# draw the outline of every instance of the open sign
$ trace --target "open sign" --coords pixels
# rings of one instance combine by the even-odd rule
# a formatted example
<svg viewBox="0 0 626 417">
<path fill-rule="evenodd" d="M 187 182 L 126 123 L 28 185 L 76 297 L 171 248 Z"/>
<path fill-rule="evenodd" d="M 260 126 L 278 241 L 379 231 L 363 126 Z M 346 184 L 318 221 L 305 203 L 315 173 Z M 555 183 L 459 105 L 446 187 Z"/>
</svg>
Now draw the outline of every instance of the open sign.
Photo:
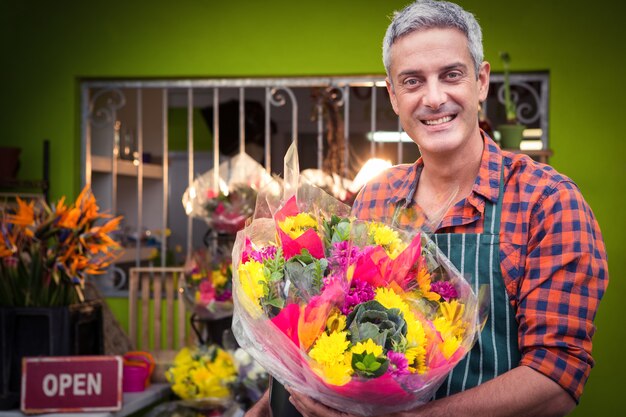
<svg viewBox="0 0 626 417">
<path fill-rule="evenodd" d="M 71 357 L 50 357 L 24 358 L 22 369 L 21 409 L 24 413 L 59 412 L 110 411 L 120 410 L 122 405 L 122 368 L 123 364 L 121 356 L 73 356 Z"/>
</svg>

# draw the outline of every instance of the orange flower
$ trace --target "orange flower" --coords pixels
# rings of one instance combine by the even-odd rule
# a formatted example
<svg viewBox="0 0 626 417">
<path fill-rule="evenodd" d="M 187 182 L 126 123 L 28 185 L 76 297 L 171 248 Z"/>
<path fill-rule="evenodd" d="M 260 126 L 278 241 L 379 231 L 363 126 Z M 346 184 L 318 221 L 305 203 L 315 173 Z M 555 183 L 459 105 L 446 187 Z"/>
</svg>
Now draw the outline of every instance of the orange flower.
<svg viewBox="0 0 626 417">
<path fill-rule="evenodd" d="M 434 301 L 438 301 L 441 297 L 440 295 L 430 290 L 431 286 L 431 282 L 430 275 L 426 268 L 422 267 L 419 271 L 416 278 L 420 290 L 423 296 L 429 300 Z"/>
<path fill-rule="evenodd" d="M 15 215 L 8 215 L 8 222 L 19 226 L 26 227 L 33 225 L 34 221 L 34 200 L 29 203 L 25 202 L 18 197 L 17 196 L 18 210 Z M 30 236 L 32 236 L 32 231 L 30 231 Z"/>
<path fill-rule="evenodd" d="M 119 244 L 108 235 L 118 228 L 121 217 L 116 218 L 100 213 L 96 200 L 89 187 L 85 187 L 73 204 L 67 205 L 65 198 L 61 198 L 56 204 L 50 207 L 44 201 L 32 201 L 28 203 L 18 199 L 18 207 L 12 215 L 0 210 L 0 256 L 4 257 L 16 255 L 17 262 L 24 265 L 18 269 L 20 275 L 39 268 L 34 269 L 29 266 L 33 261 L 43 265 L 43 273 L 38 272 L 36 277 L 16 276 L 20 282 L 40 282 L 36 286 L 50 286 L 50 278 L 60 288 L 64 286 L 78 284 L 83 285 L 87 275 L 103 274 L 105 270 L 118 255 Z M 47 295 L 52 293 L 37 291 L 44 294 L 40 300 L 32 301 L 33 305 L 44 305 L 48 302 L 69 304 L 75 300 L 71 295 L 58 295 L 59 299 L 52 295 L 46 300 Z M 76 289 L 76 295 L 82 301 L 82 293 Z M 95 223 L 104 223 L 97 227 Z M 64 294 L 69 294 L 64 290 L 60 290 Z M 24 298 L 21 291 L 18 296 Z"/>
</svg>

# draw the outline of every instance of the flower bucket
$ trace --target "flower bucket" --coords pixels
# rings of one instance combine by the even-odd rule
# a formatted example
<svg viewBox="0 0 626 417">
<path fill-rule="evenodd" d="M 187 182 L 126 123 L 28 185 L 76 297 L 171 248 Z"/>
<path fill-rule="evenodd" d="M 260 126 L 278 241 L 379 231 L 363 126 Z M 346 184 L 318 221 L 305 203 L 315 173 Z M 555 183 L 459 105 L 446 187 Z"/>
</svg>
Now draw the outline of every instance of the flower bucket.
<svg viewBox="0 0 626 417">
<path fill-rule="evenodd" d="M 514 149 L 516 150 L 520 149 L 520 144 L 523 138 L 523 132 L 526 126 L 519 124 L 504 124 L 497 127 L 500 134 L 500 144 L 503 149 Z"/>
<path fill-rule="evenodd" d="M 17 407 L 20 395 L 22 357 L 86 355 L 104 354 L 102 305 L 98 300 L 65 307 L 0 307 L 0 340 L 4 341 L 0 345 L 0 409 L 9 409 Z"/>
</svg>

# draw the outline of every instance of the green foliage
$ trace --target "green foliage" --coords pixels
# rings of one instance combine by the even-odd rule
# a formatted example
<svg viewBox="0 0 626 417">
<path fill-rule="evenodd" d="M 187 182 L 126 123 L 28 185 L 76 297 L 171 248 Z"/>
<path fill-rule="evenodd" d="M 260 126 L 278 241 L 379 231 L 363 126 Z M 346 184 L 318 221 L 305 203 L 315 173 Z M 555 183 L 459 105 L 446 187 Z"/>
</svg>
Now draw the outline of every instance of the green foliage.
<svg viewBox="0 0 626 417">
<path fill-rule="evenodd" d="M 352 343 L 355 343 L 372 339 L 375 343 L 388 349 L 403 343 L 407 332 L 407 326 L 402 314 L 399 309 L 387 309 L 377 301 L 373 300 L 358 305 L 347 317 L 346 326 L 350 331 Z"/>
<path fill-rule="evenodd" d="M 333 214 L 330 221 L 323 220 L 324 241 L 325 247 L 329 247 L 333 243 L 349 240 L 350 236 L 351 228 L 351 221 L 347 218 L 342 218 Z"/>
<path fill-rule="evenodd" d="M 307 299 L 320 292 L 323 281 L 324 274 L 328 266 L 328 261 L 325 259 L 317 259 L 311 255 L 307 249 L 302 249 L 301 254 L 294 256 L 287 261 L 285 268 L 285 273 L 287 277 L 296 287 L 300 292 L 300 297 Z"/>
<path fill-rule="evenodd" d="M 375 378 L 383 375 L 387 371 L 389 364 L 388 358 L 380 357 L 377 358 L 374 354 L 365 352 L 361 354 L 352 354 L 352 367 L 358 375 L 368 378 Z"/>
<path fill-rule="evenodd" d="M 278 248 L 274 259 L 269 258 L 265 260 L 263 270 L 266 283 L 264 281 L 264 296 L 261 300 L 261 304 L 265 306 L 271 306 L 279 308 L 284 307 L 284 299 L 280 294 L 281 286 L 284 276 L 283 272 L 285 261 L 282 248 Z"/>
<path fill-rule="evenodd" d="M 506 116 L 507 122 L 512 123 L 516 123 L 517 119 L 516 110 L 516 106 L 512 99 L 511 95 L 510 82 L 510 55 L 506 52 L 500 52 L 500 57 L 503 63 L 504 69 L 504 93 Z"/>
</svg>

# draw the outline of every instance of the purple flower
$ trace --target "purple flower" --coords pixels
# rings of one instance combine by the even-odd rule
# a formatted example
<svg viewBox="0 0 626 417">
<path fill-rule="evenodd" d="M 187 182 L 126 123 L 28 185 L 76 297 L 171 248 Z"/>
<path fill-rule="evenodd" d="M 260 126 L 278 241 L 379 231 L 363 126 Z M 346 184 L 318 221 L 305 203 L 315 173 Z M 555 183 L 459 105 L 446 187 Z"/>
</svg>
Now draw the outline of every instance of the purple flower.
<svg viewBox="0 0 626 417">
<path fill-rule="evenodd" d="M 440 295 L 445 301 L 449 301 L 450 299 L 457 298 L 458 294 L 454 286 L 450 282 L 446 281 L 440 281 L 431 283 L 431 291 L 436 293 Z"/>
<path fill-rule="evenodd" d="M 345 298 L 344 304 L 341 308 L 342 314 L 347 315 L 351 312 L 356 305 L 372 300 L 375 296 L 375 292 L 373 287 L 368 283 L 364 281 L 358 280 L 352 280 L 350 288 Z"/>
<path fill-rule="evenodd" d="M 409 374 L 408 366 L 408 362 L 404 354 L 392 351 L 389 351 L 387 354 L 390 364 L 387 372 L 395 377 Z"/>
<path fill-rule="evenodd" d="M 232 299 L 232 293 L 229 289 L 225 290 L 220 294 L 217 295 L 216 298 L 217 301 L 227 301 Z"/>
<path fill-rule="evenodd" d="M 275 257 L 277 249 L 275 246 L 267 246 L 258 251 L 252 251 L 250 254 L 250 258 L 260 263 L 262 263 L 267 259 L 272 259 Z"/>
<path fill-rule="evenodd" d="M 354 263 L 359 255 L 359 251 L 358 247 L 354 246 L 348 241 L 334 242 L 330 250 L 330 255 L 328 259 L 331 270 L 343 273 L 345 272 L 349 264 Z"/>
</svg>

